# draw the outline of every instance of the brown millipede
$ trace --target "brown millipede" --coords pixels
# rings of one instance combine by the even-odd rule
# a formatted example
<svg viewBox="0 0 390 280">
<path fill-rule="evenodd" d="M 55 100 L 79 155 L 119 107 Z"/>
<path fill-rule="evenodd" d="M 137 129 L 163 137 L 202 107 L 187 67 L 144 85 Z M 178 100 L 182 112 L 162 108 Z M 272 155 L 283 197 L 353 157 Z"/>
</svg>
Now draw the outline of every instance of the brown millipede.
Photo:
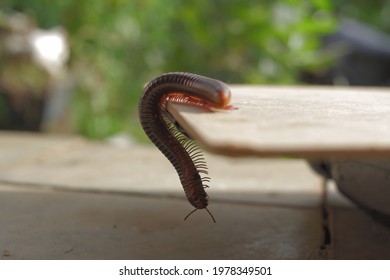
<svg viewBox="0 0 390 280">
<path fill-rule="evenodd" d="M 194 212 L 199 209 L 206 209 L 215 223 L 215 219 L 211 213 L 207 208 L 208 204 L 208 196 L 204 189 L 209 186 L 206 184 L 210 181 L 210 177 L 204 176 L 208 174 L 207 167 L 203 154 L 198 148 L 196 144 L 174 121 L 172 117 L 167 110 L 167 105 L 168 101 L 194 105 L 206 108 L 212 108 L 229 109 L 228 103 L 230 102 L 231 95 L 230 90 L 227 85 L 220 81 L 199 75 L 188 73 L 173 72 L 162 75 L 152 80 L 145 87 L 141 96 L 138 109 L 140 122 L 146 134 L 149 138 L 166 157 L 171 163 L 177 171 L 188 201 L 196 208 L 186 216 L 185 220 Z M 202 176 L 199 174 L 206 174 Z"/>
</svg>

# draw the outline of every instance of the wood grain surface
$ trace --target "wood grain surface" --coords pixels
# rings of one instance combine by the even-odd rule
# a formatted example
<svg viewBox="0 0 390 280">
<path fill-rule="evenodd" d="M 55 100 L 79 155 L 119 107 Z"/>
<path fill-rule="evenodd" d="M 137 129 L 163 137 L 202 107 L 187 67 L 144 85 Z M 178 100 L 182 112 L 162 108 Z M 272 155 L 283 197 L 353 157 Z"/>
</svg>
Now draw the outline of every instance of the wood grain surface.
<svg viewBox="0 0 390 280">
<path fill-rule="evenodd" d="M 230 87 L 232 91 L 232 103 L 236 110 L 211 112 L 201 109 L 172 103 L 167 107 L 170 112 L 191 137 L 197 140 L 203 148 L 211 152 L 229 156 L 260 156 L 265 157 L 288 156 L 305 158 L 338 157 L 359 157 L 390 157 L 390 88 L 312 87 L 296 86 L 244 86 L 236 85 Z"/>
</svg>

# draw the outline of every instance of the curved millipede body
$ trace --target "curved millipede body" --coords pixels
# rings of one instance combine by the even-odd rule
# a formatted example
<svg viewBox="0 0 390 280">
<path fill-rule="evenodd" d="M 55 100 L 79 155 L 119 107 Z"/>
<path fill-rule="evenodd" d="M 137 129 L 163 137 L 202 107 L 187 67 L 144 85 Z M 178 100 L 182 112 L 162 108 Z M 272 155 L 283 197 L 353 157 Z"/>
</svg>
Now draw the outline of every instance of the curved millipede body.
<svg viewBox="0 0 390 280">
<path fill-rule="evenodd" d="M 162 75 L 149 82 L 146 86 L 140 99 L 139 106 L 139 117 L 142 127 L 149 138 L 167 158 L 175 168 L 178 174 L 188 200 L 195 209 L 186 216 L 185 219 L 194 212 L 199 209 L 206 209 L 215 223 L 214 218 L 207 208 L 208 204 L 208 196 L 205 190 L 210 179 L 207 175 L 207 167 L 202 153 L 198 148 L 195 142 L 188 137 L 186 133 L 176 126 L 171 116 L 167 110 L 167 105 L 168 101 L 194 105 L 209 108 L 211 107 L 223 109 L 228 107 L 231 95 L 229 88 L 223 83 L 217 80 L 198 75 L 187 73 L 177 73 L 175 72 Z"/>
</svg>

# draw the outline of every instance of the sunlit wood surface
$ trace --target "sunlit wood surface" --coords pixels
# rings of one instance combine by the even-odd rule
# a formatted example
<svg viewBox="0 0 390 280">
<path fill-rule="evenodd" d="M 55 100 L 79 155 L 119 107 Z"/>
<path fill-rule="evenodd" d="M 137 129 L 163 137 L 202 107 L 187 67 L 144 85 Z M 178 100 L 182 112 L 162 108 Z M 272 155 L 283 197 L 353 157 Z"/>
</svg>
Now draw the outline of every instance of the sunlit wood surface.
<svg viewBox="0 0 390 280">
<path fill-rule="evenodd" d="M 174 104 L 169 104 L 169 110 L 184 129 L 207 150 L 216 153 L 231 156 L 292 156 L 305 158 L 314 157 L 343 157 L 348 156 L 355 157 L 390 156 L 390 88 L 372 88 L 273 86 L 231 86 L 232 94 L 232 103 L 236 110 L 212 112 L 184 105 Z"/>
</svg>

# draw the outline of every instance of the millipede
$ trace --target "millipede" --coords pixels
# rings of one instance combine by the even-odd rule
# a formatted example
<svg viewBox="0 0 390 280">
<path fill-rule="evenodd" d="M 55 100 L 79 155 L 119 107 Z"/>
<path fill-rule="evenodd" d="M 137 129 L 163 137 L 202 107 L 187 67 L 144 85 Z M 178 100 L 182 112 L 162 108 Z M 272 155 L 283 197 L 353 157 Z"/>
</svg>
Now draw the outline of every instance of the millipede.
<svg viewBox="0 0 390 280">
<path fill-rule="evenodd" d="M 206 162 L 202 152 L 199 148 L 197 144 L 175 120 L 167 110 L 167 106 L 168 102 L 172 102 L 193 105 L 208 109 L 214 108 L 219 109 L 229 109 L 229 104 L 231 96 L 230 90 L 226 84 L 218 80 L 195 74 L 178 72 L 173 72 L 159 76 L 151 81 L 146 85 L 140 98 L 138 109 L 139 119 L 142 127 L 148 137 L 165 156 L 171 163 L 177 172 L 185 193 L 187 199 L 195 209 L 188 214 L 184 219 L 185 220 L 198 209 L 206 209 L 214 222 L 216 222 L 214 217 L 208 209 L 208 196 L 205 190 L 208 186 L 210 179 Z"/>
</svg>

